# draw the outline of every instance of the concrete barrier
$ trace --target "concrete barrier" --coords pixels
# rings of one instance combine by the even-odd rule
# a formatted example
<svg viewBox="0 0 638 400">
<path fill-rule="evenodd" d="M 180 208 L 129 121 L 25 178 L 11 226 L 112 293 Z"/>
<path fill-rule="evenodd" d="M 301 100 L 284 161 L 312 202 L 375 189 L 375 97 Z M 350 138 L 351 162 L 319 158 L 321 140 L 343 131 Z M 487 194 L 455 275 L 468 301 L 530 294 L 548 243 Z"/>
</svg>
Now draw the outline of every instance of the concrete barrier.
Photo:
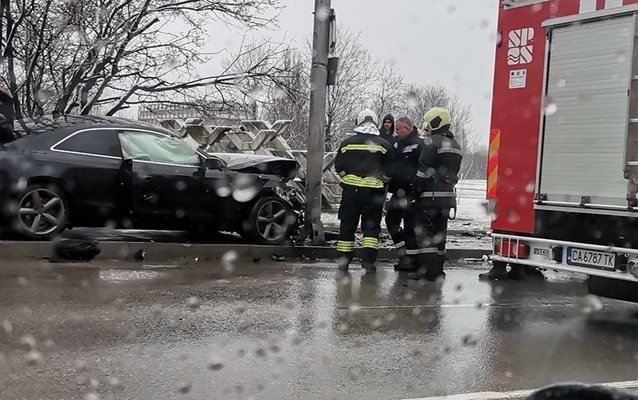
<svg viewBox="0 0 638 400">
<path fill-rule="evenodd" d="M 240 244 L 193 244 L 142 242 L 100 242 L 101 253 L 96 260 L 133 261 L 143 250 L 145 262 L 170 262 L 191 261 L 195 259 L 199 261 L 212 261 L 219 260 L 229 252 L 234 252 L 239 258 L 269 258 L 274 257 L 324 259 L 337 259 L 336 247 L 294 246 L 271 246 Z M 50 242 L 20 242 L 0 241 L 0 265 L 2 260 L 54 258 L 54 245 Z M 487 249 L 450 248 L 447 253 L 450 260 L 457 260 L 467 258 L 479 258 L 490 253 Z M 393 260 L 397 258 L 396 250 L 389 248 L 381 248 L 379 252 L 379 259 Z"/>
</svg>

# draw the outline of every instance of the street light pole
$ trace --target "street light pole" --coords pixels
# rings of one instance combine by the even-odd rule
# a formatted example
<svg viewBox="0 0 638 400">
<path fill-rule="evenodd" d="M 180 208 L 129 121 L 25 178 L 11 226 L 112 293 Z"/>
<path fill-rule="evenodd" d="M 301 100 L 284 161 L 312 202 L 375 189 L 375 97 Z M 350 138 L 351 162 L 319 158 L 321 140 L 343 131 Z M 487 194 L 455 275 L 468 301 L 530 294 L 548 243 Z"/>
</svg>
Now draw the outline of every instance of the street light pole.
<svg viewBox="0 0 638 400">
<path fill-rule="evenodd" d="M 321 219 L 322 203 L 322 180 L 325 143 L 326 101 L 330 32 L 330 20 L 331 0 L 315 0 L 314 21 L 312 66 L 310 79 L 311 83 L 309 127 L 306 182 L 306 197 L 307 203 L 305 215 L 306 229 L 310 234 L 313 245 L 325 245 L 325 238 Z"/>
</svg>

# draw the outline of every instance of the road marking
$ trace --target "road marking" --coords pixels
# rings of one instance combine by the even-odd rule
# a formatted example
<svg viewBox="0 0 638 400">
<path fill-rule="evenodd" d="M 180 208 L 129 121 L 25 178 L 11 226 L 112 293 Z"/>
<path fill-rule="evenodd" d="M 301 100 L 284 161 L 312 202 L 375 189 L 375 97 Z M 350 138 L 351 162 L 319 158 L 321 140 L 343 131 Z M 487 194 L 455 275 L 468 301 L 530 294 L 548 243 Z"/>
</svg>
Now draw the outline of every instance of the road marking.
<svg viewBox="0 0 638 400">
<path fill-rule="evenodd" d="M 376 310 L 399 309 L 412 309 L 416 308 L 425 309 L 452 308 L 476 308 L 499 307 L 512 307 L 525 305 L 521 303 L 481 303 L 477 302 L 472 304 L 467 303 L 457 304 L 443 304 L 439 305 L 435 304 L 431 305 L 399 305 L 377 306 L 362 306 L 357 309 L 361 310 Z M 564 305 L 564 303 L 547 303 L 542 306 Z M 351 308 L 342 306 L 337 309 L 347 309 Z"/>
<path fill-rule="evenodd" d="M 520 390 L 505 392 L 481 392 L 443 396 L 425 397 L 421 398 L 405 399 L 403 400 L 493 400 L 508 399 L 512 400 L 517 399 L 524 399 L 540 389 L 526 390 Z M 621 389 L 638 388 L 638 380 L 634 380 L 632 381 L 625 381 L 591 384 L 591 386 L 600 386 L 617 389 Z"/>
</svg>

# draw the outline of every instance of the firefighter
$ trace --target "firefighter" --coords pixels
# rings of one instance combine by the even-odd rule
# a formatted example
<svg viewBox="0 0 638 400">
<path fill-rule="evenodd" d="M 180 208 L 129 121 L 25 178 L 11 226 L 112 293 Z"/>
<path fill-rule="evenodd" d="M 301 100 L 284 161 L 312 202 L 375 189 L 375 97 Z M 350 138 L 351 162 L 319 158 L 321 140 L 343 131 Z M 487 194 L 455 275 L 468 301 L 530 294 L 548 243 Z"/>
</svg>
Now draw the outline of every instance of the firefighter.
<svg viewBox="0 0 638 400">
<path fill-rule="evenodd" d="M 430 134 L 424 138 L 419 159 L 417 174 L 418 197 L 415 209 L 415 234 L 417 241 L 417 250 L 407 252 L 416 256 L 417 271 L 408 275 L 412 279 L 423 279 L 434 281 L 444 276 L 443 265 L 445 260 L 446 248 L 447 225 L 451 210 L 456 208 L 455 190 L 462 159 L 462 150 L 450 129 L 451 117 L 449 111 L 443 108 L 436 107 L 427 111 L 423 117 L 424 130 Z"/>
<path fill-rule="evenodd" d="M 358 114 L 353 135 L 342 142 L 337 152 L 335 163 L 335 168 L 341 179 L 342 195 L 338 216 L 340 220 L 340 231 L 337 249 L 339 255 L 338 266 L 340 270 L 347 271 L 354 255 L 355 233 L 360 220 L 363 236 L 361 244 L 362 248 L 362 267 L 371 272 L 376 270 L 375 263 L 379 246 L 380 225 L 386 193 L 386 184 L 389 180 L 390 171 L 393 149 L 390 144 L 379 136 L 377 115 L 367 108 Z"/>
<path fill-rule="evenodd" d="M 389 190 L 392 195 L 387 207 L 388 209 L 385 220 L 388 230 L 399 253 L 399 262 L 395 267 L 395 271 L 415 271 L 415 264 L 412 256 L 407 254 L 406 250 L 413 252 L 416 248 L 416 240 L 413 226 L 414 216 L 412 206 L 415 196 L 416 187 L 415 183 L 420 153 L 423 141 L 417 129 L 410 118 L 405 116 L 396 120 L 396 130 L 398 138 L 396 155 L 393 161 L 391 180 L 389 184 Z"/>
</svg>

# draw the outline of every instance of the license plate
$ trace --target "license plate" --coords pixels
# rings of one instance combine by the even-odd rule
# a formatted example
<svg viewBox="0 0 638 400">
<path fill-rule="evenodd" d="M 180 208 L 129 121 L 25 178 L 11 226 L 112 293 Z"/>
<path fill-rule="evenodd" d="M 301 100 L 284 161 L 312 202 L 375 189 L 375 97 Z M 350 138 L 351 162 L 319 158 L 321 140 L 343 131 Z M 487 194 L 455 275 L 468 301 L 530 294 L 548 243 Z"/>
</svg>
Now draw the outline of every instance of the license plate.
<svg viewBox="0 0 638 400">
<path fill-rule="evenodd" d="M 616 254 L 612 253 L 600 252 L 576 248 L 568 247 L 567 252 L 567 263 L 571 265 L 593 267 L 607 269 L 615 269 Z"/>
</svg>

